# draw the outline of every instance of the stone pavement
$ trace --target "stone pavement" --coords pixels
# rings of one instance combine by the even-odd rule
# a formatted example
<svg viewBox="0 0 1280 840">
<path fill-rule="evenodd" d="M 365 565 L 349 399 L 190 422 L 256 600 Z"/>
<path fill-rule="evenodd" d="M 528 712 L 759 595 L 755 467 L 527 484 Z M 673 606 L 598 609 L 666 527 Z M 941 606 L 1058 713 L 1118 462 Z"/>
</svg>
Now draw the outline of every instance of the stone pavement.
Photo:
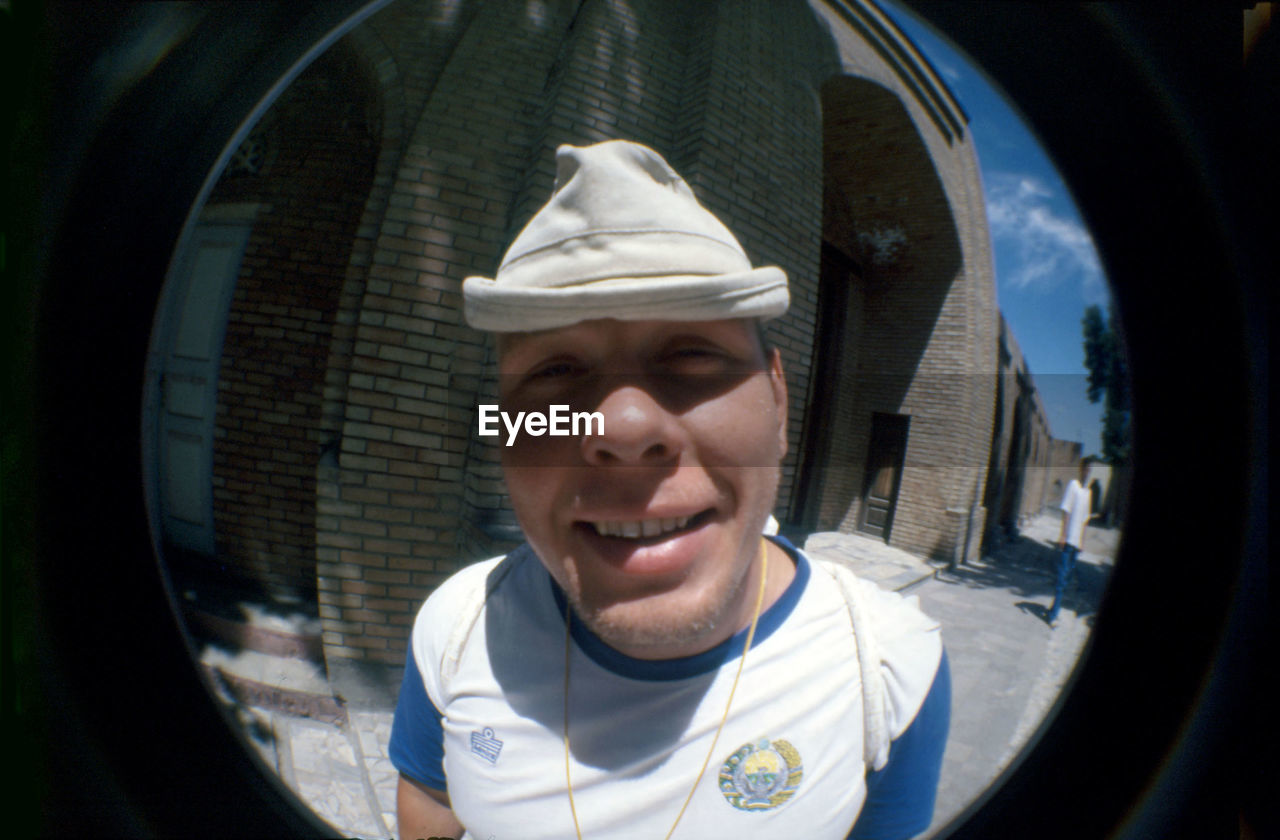
<svg viewBox="0 0 1280 840">
<path fill-rule="evenodd" d="M 933 577 L 936 567 L 905 551 L 888 546 L 881 540 L 857 534 L 844 534 L 836 532 L 818 532 L 808 536 L 802 547 L 809 555 L 844 563 L 860 577 L 874 582 L 883 588 L 894 591 L 906 591 Z"/>
<path fill-rule="evenodd" d="M 386 753 L 390 734 L 391 712 L 350 712 L 342 723 L 330 723 L 288 713 L 254 708 L 249 712 L 255 723 L 249 731 L 249 740 L 267 765 L 308 808 L 332 827 L 334 837 L 391 838 L 396 836 L 395 799 L 397 775 Z"/>
<path fill-rule="evenodd" d="M 1051 710 L 1086 644 L 1117 548 L 1120 532 L 1089 527 L 1073 585 L 1054 629 L 1045 622 L 1053 598 L 1055 549 L 1061 519 L 1052 514 L 1037 516 L 1024 525 L 1020 536 L 979 561 L 960 566 L 954 573 L 943 571 L 914 591 L 924 611 L 941 622 L 953 678 L 952 728 L 946 749 L 934 821 L 925 836 L 933 836 L 981 795 L 1027 744 Z"/>
<path fill-rule="evenodd" d="M 810 534 L 805 549 L 847 563 L 861 575 L 887 588 L 918 594 L 923 608 L 942 623 L 953 675 L 953 726 L 945 757 L 934 829 L 946 823 L 988 785 L 1034 731 L 1069 675 L 1083 642 L 1115 548 L 1115 533 L 1091 529 L 1074 598 L 1068 600 L 1056 631 L 1042 620 L 1053 595 L 1049 542 L 1056 537 L 1056 517 L 1044 517 L 1031 522 L 1019 539 L 991 557 L 949 573 L 870 537 L 827 533 Z M 396 773 L 386 754 L 392 714 L 389 708 L 350 709 L 325 685 L 322 666 L 315 660 L 300 665 L 297 657 L 263 658 L 244 648 L 229 654 L 225 645 L 209 644 L 201 655 L 218 691 L 242 725 L 247 739 L 268 767 L 340 837 L 394 838 Z M 274 630 L 284 632 L 277 609 Z"/>
</svg>

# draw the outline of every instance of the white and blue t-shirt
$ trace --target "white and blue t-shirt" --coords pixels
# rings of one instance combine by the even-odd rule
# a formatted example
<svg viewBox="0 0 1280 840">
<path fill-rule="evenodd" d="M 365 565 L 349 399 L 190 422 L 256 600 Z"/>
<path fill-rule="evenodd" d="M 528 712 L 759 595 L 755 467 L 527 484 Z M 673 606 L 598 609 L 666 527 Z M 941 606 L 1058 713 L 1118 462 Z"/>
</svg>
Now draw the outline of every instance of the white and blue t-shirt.
<svg viewBox="0 0 1280 840">
<path fill-rule="evenodd" d="M 905 838 L 924 830 L 930 822 L 950 713 L 950 683 L 938 625 L 901 596 L 880 590 L 865 604 L 881 659 L 890 747 L 888 765 L 869 773 L 863 761 L 863 692 L 850 614 L 838 586 L 784 539 L 774 537 L 797 565 L 794 580 L 761 617 L 727 721 L 675 837 Z M 500 557 L 465 568 L 432 593 L 416 618 L 391 737 L 390 756 L 399 773 L 432 788 L 447 790 L 456 816 L 475 840 L 561 840 L 575 835 L 564 776 L 565 599 L 528 545 L 511 553 L 462 651 L 449 648 L 467 593 L 499 569 Z M 635 660 L 607 646 L 578 621 L 573 621 L 569 689 L 570 769 L 577 815 L 584 838 L 665 837 L 707 756 L 737 672 L 746 630 L 692 658 L 660 661 Z M 454 655 L 458 662 L 443 668 L 443 657 Z"/>
</svg>

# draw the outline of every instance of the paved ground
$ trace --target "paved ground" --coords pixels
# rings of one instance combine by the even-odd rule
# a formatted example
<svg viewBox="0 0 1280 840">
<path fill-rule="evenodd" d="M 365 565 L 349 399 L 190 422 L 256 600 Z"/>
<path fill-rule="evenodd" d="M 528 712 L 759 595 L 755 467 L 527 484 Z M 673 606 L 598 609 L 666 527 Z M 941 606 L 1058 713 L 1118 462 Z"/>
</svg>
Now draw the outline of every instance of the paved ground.
<svg viewBox="0 0 1280 840">
<path fill-rule="evenodd" d="M 945 756 L 936 818 L 930 834 L 948 822 L 989 785 L 1035 731 L 1067 679 L 1088 636 L 1092 616 L 1107 577 L 1118 537 L 1117 532 L 1090 529 L 1074 593 L 1053 629 L 1044 620 L 1053 590 L 1051 542 L 1057 535 L 1057 517 L 1041 517 L 1026 525 L 1020 538 L 984 560 L 949 573 L 868 537 L 814 533 L 805 547 L 845 561 L 861 574 L 887 588 L 918 594 L 922 608 L 942 623 L 953 675 L 953 724 Z M 394 802 L 396 775 L 386 755 L 392 713 L 384 709 L 353 709 L 335 699 L 316 660 L 279 647 L 292 630 L 307 631 L 316 620 L 302 611 L 237 604 L 239 612 L 264 629 L 248 645 L 208 644 L 201 656 L 219 691 L 243 725 L 248 739 L 268 766 L 340 836 L 368 838 L 395 837 Z M 263 648 L 274 648 L 276 655 L 263 655 Z"/>
<path fill-rule="evenodd" d="M 1060 527 L 1057 516 L 1041 516 L 1025 525 L 1020 538 L 979 562 L 964 565 L 953 573 L 940 571 L 936 577 L 915 589 L 924 610 L 941 622 L 953 676 L 952 729 L 946 749 L 935 817 L 928 836 L 937 832 L 972 803 L 1019 753 L 1045 718 L 1073 670 L 1088 636 L 1115 554 L 1120 532 L 1089 528 L 1077 571 L 1076 585 L 1065 600 L 1056 627 L 1050 628 L 1045 619 L 1053 598 L 1055 552 L 1051 547 Z"/>
</svg>

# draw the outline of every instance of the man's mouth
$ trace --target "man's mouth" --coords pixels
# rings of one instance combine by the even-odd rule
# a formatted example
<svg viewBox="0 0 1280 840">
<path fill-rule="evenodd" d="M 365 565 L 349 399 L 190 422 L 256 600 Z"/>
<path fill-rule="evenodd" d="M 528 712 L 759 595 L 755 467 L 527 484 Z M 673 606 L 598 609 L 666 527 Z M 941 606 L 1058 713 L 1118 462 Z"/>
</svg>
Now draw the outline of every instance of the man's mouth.
<svg viewBox="0 0 1280 840">
<path fill-rule="evenodd" d="M 612 520 L 594 521 L 587 524 L 600 536 L 639 540 L 658 538 L 686 529 L 690 523 L 701 518 L 700 514 L 696 516 L 685 516 L 666 518 L 653 518 L 630 520 Z"/>
</svg>

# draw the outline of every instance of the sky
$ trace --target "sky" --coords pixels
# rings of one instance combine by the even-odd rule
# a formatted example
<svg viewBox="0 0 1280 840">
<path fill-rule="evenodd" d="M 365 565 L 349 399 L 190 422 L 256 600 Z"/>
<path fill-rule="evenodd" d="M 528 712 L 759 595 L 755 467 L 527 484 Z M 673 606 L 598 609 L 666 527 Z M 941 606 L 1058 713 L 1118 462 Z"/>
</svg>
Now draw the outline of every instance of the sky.
<svg viewBox="0 0 1280 840">
<path fill-rule="evenodd" d="M 1090 404 L 1086 398 L 1081 323 L 1085 307 L 1091 304 L 1107 305 L 1108 291 L 1097 253 L 1066 187 L 1050 160 L 1020 117 L 972 61 L 907 12 L 881 0 L 879 5 L 894 19 L 929 60 L 969 116 L 969 129 L 978 159 L 987 208 L 994 258 L 998 303 L 1020 347 L 1040 393 L 1054 438 L 1083 442 L 1085 454 L 1100 454 L 1101 406 Z"/>
</svg>

